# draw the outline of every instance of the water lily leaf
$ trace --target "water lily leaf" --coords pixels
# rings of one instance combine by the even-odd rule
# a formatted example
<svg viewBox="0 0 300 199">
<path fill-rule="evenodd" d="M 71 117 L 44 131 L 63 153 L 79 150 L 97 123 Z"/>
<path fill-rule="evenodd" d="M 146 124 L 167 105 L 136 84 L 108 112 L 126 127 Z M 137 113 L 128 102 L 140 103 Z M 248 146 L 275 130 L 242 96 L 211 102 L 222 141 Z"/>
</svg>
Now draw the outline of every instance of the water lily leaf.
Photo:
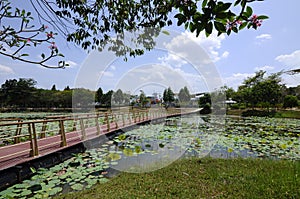
<svg viewBox="0 0 300 199">
<path fill-rule="evenodd" d="M 82 184 L 77 183 L 73 185 L 72 184 L 71 188 L 76 191 L 80 191 L 84 189 L 82 188 L 84 188 Z"/>
<path fill-rule="evenodd" d="M 124 155 L 127 156 L 133 156 L 133 150 L 128 148 L 125 148 L 123 151 Z"/>
<path fill-rule="evenodd" d="M 113 161 L 121 159 L 121 155 L 116 153 L 110 153 L 109 155 L 108 153 L 107 160 L 108 161 Z"/>
<path fill-rule="evenodd" d="M 135 152 L 137 153 L 141 153 L 142 149 L 141 150 L 141 146 L 135 146 Z"/>
<path fill-rule="evenodd" d="M 107 178 L 101 178 L 97 181 L 100 183 L 105 183 L 109 181 Z"/>
<path fill-rule="evenodd" d="M 58 193 L 62 191 L 62 188 L 60 187 L 56 187 L 54 188 L 49 190 L 48 194 L 51 196 L 57 195 Z"/>
<path fill-rule="evenodd" d="M 118 164 L 118 162 L 114 161 L 109 163 L 114 166 Z"/>
</svg>

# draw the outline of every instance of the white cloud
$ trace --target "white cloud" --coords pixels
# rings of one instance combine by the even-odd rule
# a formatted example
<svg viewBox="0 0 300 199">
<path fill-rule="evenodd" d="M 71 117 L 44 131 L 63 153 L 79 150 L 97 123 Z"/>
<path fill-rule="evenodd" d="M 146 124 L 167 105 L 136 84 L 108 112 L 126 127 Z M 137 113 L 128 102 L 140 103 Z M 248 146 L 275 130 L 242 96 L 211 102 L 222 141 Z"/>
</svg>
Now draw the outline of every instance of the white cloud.
<svg viewBox="0 0 300 199">
<path fill-rule="evenodd" d="M 174 54 L 170 53 L 167 53 L 169 54 L 163 57 L 158 58 L 158 60 L 162 62 L 163 65 L 168 65 L 173 66 L 177 68 L 179 68 L 188 63 L 185 60 L 178 56 Z"/>
<path fill-rule="evenodd" d="M 121 79 L 120 78 L 116 85 L 116 88 L 120 88 L 123 90 L 130 91 L 130 93 L 135 93 L 136 91 L 143 90 L 147 92 L 145 93 L 152 94 L 150 93 L 156 90 L 156 92 L 158 87 L 163 88 L 171 87 L 174 92 L 179 92 L 179 90 L 185 86 L 187 86 L 191 93 L 197 92 L 205 90 L 208 90 L 206 83 L 202 76 L 198 74 L 186 71 L 184 67 L 180 68 L 176 67 L 171 67 L 170 65 L 158 64 L 150 64 L 148 65 L 141 65 L 129 71 L 123 75 Z M 164 89 L 160 89 L 161 93 Z"/>
<path fill-rule="evenodd" d="M 0 75 L 14 74 L 13 68 L 12 70 L 10 67 L 2 65 L 0 65 Z"/>
<path fill-rule="evenodd" d="M 202 78 L 202 82 L 205 81 L 207 89 L 205 90 L 212 90 L 216 88 L 219 88 L 222 84 L 221 78 L 214 64 L 217 60 L 228 57 L 229 53 L 228 51 L 220 52 L 221 45 L 221 41 L 225 39 L 224 35 L 217 37 L 217 33 L 214 33 L 207 38 L 202 32 L 197 38 L 194 33 L 186 32 L 176 35 L 169 40 L 166 39 L 161 42 L 163 44 L 162 49 L 166 49 L 169 55 L 163 58 L 159 59 L 161 65 L 167 65 L 173 68 L 173 70 L 180 69 L 190 73 L 201 74 Z M 193 68 L 194 72 L 188 69 Z M 185 79 L 193 79 L 188 77 Z"/>
<path fill-rule="evenodd" d="M 228 51 L 221 53 L 220 52 L 221 45 L 223 40 L 226 39 L 224 35 L 217 36 L 217 32 L 213 32 L 209 37 L 206 37 L 205 33 L 201 32 L 198 37 L 196 37 L 196 33 L 193 33 L 186 31 L 181 34 L 182 35 L 175 38 L 169 43 L 165 44 L 165 47 L 170 50 L 172 50 L 178 48 L 183 48 L 182 51 L 181 56 L 186 57 L 186 54 L 190 53 L 193 49 L 192 46 L 193 41 L 194 42 L 204 49 L 212 61 L 215 62 L 219 61 L 221 58 L 225 58 L 228 57 L 229 53 Z"/>
<path fill-rule="evenodd" d="M 221 44 L 225 37 L 224 35 L 217 36 L 217 34 L 218 33 L 214 32 L 208 37 L 207 38 L 204 32 L 202 32 L 200 33 L 198 37 L 197 38 L 195 33 L 188 32 L 186 30 L 183 34 L 187 36 L 187 37 L 195 42 L 205 49 L 209 56 L 213 61 L 214 62 L 216 62 L 222 58 L 226 58 L 220 55 L 219 49 L 221 48 Z M 227 51 L 222 54 L 227 56 L 226 57 L 229 55 L 229 52 Z"/>
<path fill-rule="evenodd" d="M 257 67 L 256 66 L 255 71 L 263 70 L 264 71 L 269 71 L 274 69 L 274 67 L 273 66 L 269 66 L 265 65 L 267 66 Z"/>
<path fill-rule="evenodd" d="M 263 40 L 273 39 L 271 38 L 273 37 L 269 34 L 263 34 L 256 36 L 256 39 Z"/>
<path fill-rule="evenodd" d="M 300 64 L 300 50 L 297 50 L 293 52 L 294 53 L 288 54 L 280 55 L 275 58 L 275 60 L 280 62 L 288 66 L 289 67 L 295 67 L 299 68 Z"/>
<path fill-rule="evenodd" d="M 103 77 L 101 76 L 106 77 L 112 77 L 115 75 L 111 72 L 107 71 L 100 71 L 99 73 L 99 77 Z"/>
<path fill-rule="evenodd" d="M 223 58 L 227 58 L 229 56 L 229 52 L 227 51 L 225 51 L 222 55 L 221 57 Z"/>
<path fill-rule="evenodd" d="M 237 89 L 239 85 L 241 85 L 242 82 L 249 77 L 256 75 L 253 73 L 235 73 L 231 75 L 231 76 L 223 78 L 224 84 L 229 86 L 230 87 L 234 87 L 232 88 Z"/>
</svg>

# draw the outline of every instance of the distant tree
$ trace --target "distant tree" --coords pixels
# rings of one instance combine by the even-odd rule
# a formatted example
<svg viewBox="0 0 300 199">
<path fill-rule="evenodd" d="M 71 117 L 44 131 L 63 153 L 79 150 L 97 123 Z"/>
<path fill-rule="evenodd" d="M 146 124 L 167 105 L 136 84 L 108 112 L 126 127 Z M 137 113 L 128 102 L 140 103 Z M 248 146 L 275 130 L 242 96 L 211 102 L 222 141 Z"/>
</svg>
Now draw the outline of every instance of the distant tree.
<svg viewBox="0 0 300 199">
<path fill-rule="evenodd" d="M 300 104 L 298 104 L 298 100 L 296 96 L 290 95 L 286 95 L 284 98 L 283 107 L 285 108 L 289 108 L 296 107 Z"/>
<path fill-rule="evenodd" d="M 71 90 L 69 86 L 66 86 L 64 89 L 64 91 L 66 91 Z"/>
<path fill-rule="evenodd" d="M 300 85 L 296 86 L 298 87 L 292 87 L 286 88 L 286 95 L 292 95 L 297 97 L 299 101 L 300 99 Z"/>
<path fill-rule="evenodd" d="M 130 104 L 131 95 L 127 93 L 124 92 L 123 95 L 124 99 L 124 103 L 128 105 Z"/>
<path fill-rule="evenodd" d="M 114 92 L 115 91 L 111 90 L 109 91 L 103 95 L 103 96 L 101 100 L 101 104 L 103 104 L 109 107 L 111 107 L 111 105 L 112 97 Z"/>
<path fill-rule="evenodd" d="M 236 93 L 234 89 L 225 85 L 226 86 L 223 86 L 219 89 L 226 95 L 226 99 L 233 99 L 234 98 Z"/>
<path fill-rule="evenodd" d="M 115 93 L 114 91 L 113 98 L 113 99 L 115 103 L 120 105 L 121 104 L 124 102 L 124 97 L 123 93 L 121 89 L 118 89 Z"/>
<path fill-rule="evenodd" d="M 72 103 L 73 91 L 71 90 L 63 90 L 65 91 L 60 91 L 56 93 L 57 102 L 57 106 L 63 108 L 70 108 L 72 107 Z M 92 93 L 87 93 L 85 94 L 89 96 L 90 97 L 92 97 Z M 91 104 L 91 100 L 88 100 L 90 101 L 86 103 L 89 103 L 90 102 Z M 88 101 L 87 99 L 86 101 Z"/>
<path fill-rule="evenodd" d="M 144 92 L 142 91 L 139 96 L 139 101 L 142 107 L 145 107 L 148 102 L 148 100 Z"/>
<path fill-rule="evenodd" d="M 103 93 L 103 91 L 101 87 L 100 86 L 96 92 L 95 97 L 95 102 L 97 102 L 102 103 Z"/>
<path fill-rule="evenodd" d="M 73 91 L 73 100 L 74 106 L 81 106 L 85 107 L 94 103 L 94 100 L 95 92 L 87 89 L 81 88 L 74 88 Z"/>
<path fill-rule="evenodd" d="M 171 88 L 169 86 L 167 90 L 166 88 L 163 93 L 163 98 L 164 102 L 168 104 L 175 101 L 175 95 Z"/>
<path fill-rule="evenodd" d="M 187 87 L 185 85 L 185 87 L 180 89 L 178 96 L 178 97 L 181 103 L 182 102 L 186 102 L 190 101 L 191 95 L 190 97 L 190 93 Z"/>
<path fill-rule="evenodd" d="M 211 95 L 209 93 L 205 93 L 202 97 L 200 97 L 198 102 L 199 106 L 200 107 L 204 107 L 208 104 L 209 105 L 211 105 L 212 101 L 211 103 Z"/>
<path fill-rule="evenodd" d="M 264 77 L 266 72 L 264 71 L 259 71 L 257 72 L 256 72 L 255 76 L 247 78 L 243 83 L 238 89 L 237 94 L 238 97 L 239 95 L 240 100 L 247 103 L 250 103 L 253 108 L 259 104 L 260 104 L 268 108 L 271 105 L 275 106 L 274 105 L 280 102 L 282 95 L 284 85 L 281 82 L 281 73 L 278 73 L 272 74 L 266 77 Z"/>
<path fill-rule="evenodd" d="M 51 89 L 52 91 L 56 91 L 57 89 L 56 90 L 56 85 L 54 84 Z"/>
<path fill-rule="evenodd" d="M 17 90 L 17 82 L 19 82 L 15 79 L 10 79 L 12 80 L 6 80 L 4 84 L 1 85 L 1 97 L 2 105 L 6 106 L 10 106 L 15 105 L 15 100 L 18 95 Z"/>
<path fill-rule="evenodd" d="M 19 80 L 14 79 L 10 80 L 6 80 L 4 84 L 2 84 L 1 89 L 1 97 L 4 101 L 4 104 L 9 106 L 26 107 L 29 105 L 34 98 L 33 97 L 35 90 L 36 81 L 30 78 L 28 79 L 24 78 L 20 78 Z"/>
<path fill-rule="evenodd" d="M 35 93 L 34 102 L 31 107 L 35 107 L 39 108 L 43 107 L 44 108 L 49 108 L 58 107 L 56 101 L 57 103 L 57 99 L 54 92 L 50 90 L 42 89 L 37 89 Z"/>
</svg>

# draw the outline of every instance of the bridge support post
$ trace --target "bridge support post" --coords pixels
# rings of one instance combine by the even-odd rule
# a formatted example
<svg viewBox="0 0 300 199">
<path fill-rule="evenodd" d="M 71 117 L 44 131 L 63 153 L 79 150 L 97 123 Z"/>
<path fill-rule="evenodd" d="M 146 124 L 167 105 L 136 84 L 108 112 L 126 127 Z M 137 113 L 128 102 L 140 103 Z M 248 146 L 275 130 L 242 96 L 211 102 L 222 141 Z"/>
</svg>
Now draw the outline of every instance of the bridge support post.
<svg viewBox="0 0 300 199">
<path fill-rule="evenodd" d="M 85 126 L 82 118 L 80 118 L 80 125 L 81 129 L 82 139 L 85 140 L 86 138 Z"/>
<path fill-rule="evenodd" d="M 100 135 L 100 128 L 98 118 L 99 114 L 98 113 L 95 119 L 95 122 L 97 131 L 97 135 Z"/>
<path fill-rule="evenodd" d="M 48 121 L 44 121 L 42 125 L 42 129 L 40 137 L 43 138 L 47 137 L 46 136 L 47 122 Z"/>
<path fill-rule="evenodd" d="M 66 146 L 67 146 L 66 136 L 64 126 L 63 120 L 59 120 L 59 130 L 60 128 L 59 132 L 60 130 L 61 140 L 61 147 Z"/>
<path fill-rule="evenodd" d="M 32 127 L 33 138 L 34 144 L 34 154 L 35 156 L 39 155 L 38 147 L 37 138 L 35 126 L 35 123 L 31 123 Z"/>
<path fill-rule="evenodd" d="M 131 124 L 131 116 L 129 112 L 128 115 L 129 124 Z"/>
<path fill-rule="evenodd" d="M 117 130 L 118 128 L 118 117 L 115 113 L 114 116 L 114 120 L 116 127 Z"/>
<path fill-rule="evenodd" d="M 105 113 L 105 115 L 107 126 L 107 132 L 111 131 L 110 130 L 110 123 L 108 115 L 108 113 Z"/>
<path fill-rule="evenodd" d="M 14 140 L 15 145 L 16 143 L 20 143 L 20 137 L 19 137 L 21 133 L 22 127 L 22 123 L 19 123 L 17 126 L 16 132 L 15 134 L 16 138 L 15 136 Z M 21 122 L 21 120 L 18 120 L 18 122 Z"/>
<path fill-rule="evenodd" d="M 122 116 L 123 128 L 125 125 L 125 114 L 122 114 Z"/>
<path fill-rule="evenodd" d="M 30 123 L 28 123 L 28 128 L 30 143 L 30 147 L 31 151 L 30 149 L 30 155 L 29 153 L 30 157 L 33 157 L 35 154 L 35 150 L 33 138 L 31 127 Z"/>
<path fill-rule="evenodd" d="M 73 129 L 71 130 L 76 131 L 77 130 L 76 125 L 77 127 L 77 118 L 74 118 L 73 123 Z"/>
<path fill-rule="evenodd" d="M 134 123 L 136 123 L 136 116 L 134 111 L 133 114 Z"/>
</svg>

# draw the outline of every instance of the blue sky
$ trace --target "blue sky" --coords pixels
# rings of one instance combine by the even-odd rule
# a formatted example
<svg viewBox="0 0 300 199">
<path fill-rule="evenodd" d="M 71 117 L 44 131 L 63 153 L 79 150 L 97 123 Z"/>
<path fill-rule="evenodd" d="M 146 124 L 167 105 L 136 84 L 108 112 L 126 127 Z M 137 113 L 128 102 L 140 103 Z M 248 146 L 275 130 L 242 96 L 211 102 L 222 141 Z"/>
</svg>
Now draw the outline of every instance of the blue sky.
<svg viewBox="0 0 300 199">
<path fill-rule="evenodd" d="M 54 83 L 59 90 L 67 86 L 74 87 L 84 87 L 94 90 L 100 86 L 105 90 L 121 88 L 131 93 L 136 93 L 140 90 L 146 90 L 148 94 L 154 91 L 160 91 L 170 85 L 176 91 L 186 84 L 192 92 L 206 91 L 222 85 L 226 85 L 235 88 L 246 78 L 253 75 L 255 71 L 262 69 L 271 73 L 300 67 L 300 40 L 298 35 L 300 31 L 298 10 L 300 6 L 300 0 L 273 1 L 265 0 L 265 2 L 257 2 L 251 4 L 255 13 L 269 15 L 269 19 L 264 21 L 261 27 L 257 30 L 244 30 L 237 34 L 227 35 L 218 37 L 214 34 L 207 38 L 202 34 L 197 38 L 191 33 L 176 27 L 169 27 L 168 31 L 175 34 L 167 35 L 162 34 L 162 38 L 157 38 L 160 43 L 153 51 L 147 53 L 143 56 L 124 62 L 122 58 L 115 58 L 105 52 L 101 54 L 94 52 L 89 54 L 73 44 L 69 43 L 58 37 L 57 47 L 64 53 L 66 60 L 70 63 L 70 67 L 63 69 L 47 69 L 39 66 L 27 64 L 0 56 L 0 84 L 4 83 L 5 79 L 20 78 L 34 78 L 37 82 L 37 87 L 50 89 Z M 300 85 L 300 75 L 283 75 L 284 82 L 289 86 Z M 30 50 L 31 55 L 38 56 L 40 51 Z M 16 6 L 22 1 L 13 1 Z M 208 57 L 210 58 L 210 62 L 203 62 Z M 201 48 L 192 46 L 197 43 Z M 196 62 L 201 58 L 202 63 Z"/>
</svg>

